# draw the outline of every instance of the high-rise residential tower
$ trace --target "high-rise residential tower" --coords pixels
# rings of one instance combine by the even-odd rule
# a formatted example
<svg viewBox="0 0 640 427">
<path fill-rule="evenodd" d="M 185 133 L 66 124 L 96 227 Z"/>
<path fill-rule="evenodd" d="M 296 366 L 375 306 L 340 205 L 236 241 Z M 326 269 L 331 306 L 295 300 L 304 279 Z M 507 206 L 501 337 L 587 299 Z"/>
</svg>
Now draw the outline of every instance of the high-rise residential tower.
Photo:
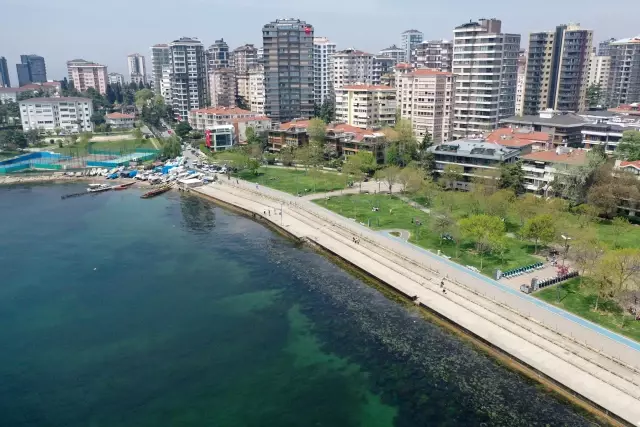
<svg viewBox="0 0 640 427">
<path fill-rule="evenodd" d="M 600 56 L 609 56 L 609 47 L 611 43 L 616 41 L 616 39 L 614 38 L 610 38 L 610 39 L 600 42 L 598 45 L 597 55 Z"/>
<path fill-rule="evenodd" d="M 4 57 L 0 57 L 0 87 L 10 87 L 10 80 L 8 67 L 6 58 Z"/>
<path fill-rule="evenodd" d="M 229 63 L 229 47 L 227 43 L 222 39 L 218 39 L 220 40 L 215 40 L 214 44 L 208 47 L 206 51 L 207 69 L 209 71 L 221 68 L 228 68 L 230 64 Z"/>
<path fill-rule="evenodd" d="M 236 107 L 236 83 L 234 70 L 231 68 L 217 68 L 209 72 L 209 85 L 211 106 L 218 107 Z"/>
<path fill-rule="evenodd" d="M 610 68 L 607 92 L 607 105 L 610 107 L 616 107 L 622 104 L 628 104 L 640 102 L 640 35 L 636 37 L 623 39 L 610 43 L 609 48 L 610 64 Z"/>
<path fill-rule="evenodd" d="M 314 47 L 314 95 L 316 104 L 320 105 L 327 100 L 333 97 L 333 56 L 336 51 L 336 44 L 331 42 L 327 37 L 314 37 L 313 41 Z"/>
<path fill-rule="evenodd" d="M 67 62 L 69 81 L 73 82 L 75 89 L 81 92 L 85 92 L 87 89 L 92 88 L 102 94 L 106 94 L 107 85 L 109 81 L 108 77 L 107 66 L 80 59 L 75 59 Z"/>
<path fill-rule="evenodd" d="M 32 83 L 43 83 L 47 81 L 46 72 L 46 66 L 44 58 L 37 55 L 31 54 L 29 55 L 20 55 L 21 63 L 16 65 L 16 70 L 17 70 L 19 86 L 23 86 Z"/>
<path fill-rule="evenodd" d="M 334 90 L 346 85 L 361 84 L 373 85 L 374 55 L 355 49 L 347 49 L 336 52 L 333 56 L 333 82 Z"/>
<path fill-rule="evenodd" d="M 151 53 L 152 73 L 154 86 L 153 87 L 156 95 L 162 94 L 163 66 L 170 66 L 170 50 L 168 44 L 157 44 L 151 47 Z M 166 95 L 166 90 L 164 92 Z"/>
<path fill-rule="evenodd" d="M 237 48 L 233 50 L 233 67 L 238 75 L 242 74 L 246 74 L 248 70 L 258 65 L 258 61 L 257 57 L 258 55 L 257 48 L 252 44 L 247 44 Z"/>
<path fill-rule="evenodd" d="M 404 61 L 404 53 L 403 49 L 399 48 L 395 44 L 391 46 L 380 51 L 379 52 L 378 56 L 392 58 L 396 64 Z"/>
<path fill-rule="evenodd" d="M 130 81 L 138 84 L 140 83 L 147 84 L 146 73 L 146 66 L 145 57 L 137 53 L 128 55 L 128 65 L 129 75 Z"/>
<path fill-rule="evenodd" d="M 401 47 L 403 51 L 403 61 L 405 62 L 412 63 L 414 58 L 413 52 L 417 45 L 423 42 L 423 33 L 417 30 L 412 29 L 406 31 L 401 34 Z"/>
<path fill-rule="evenodd" d="M 124 86 L 124 84 L 125 80 L 123 75 L 119 73 L 109 73 L 108 76 L 108 83 L 111 85 L 115 85 L 119 84 L 120 86 Z"/>
<path fill-rule="evenodd" d="M 206 68 L 205 50 L 203 45 L 197 38 L 184 37 L 169 43 L 170 55 L 170 78 L 172 105 L 176 120 L 188 120 L 190 110 L 206 107 L 208 95 L 207 91 L 208 86 Z"/>
<path fill-rule="evenodd" d="M 414 49 L 415 56 L 414 60 L 414 64 L 419 67 L 439 70 L 442 71 L 451 72 L 452 67 L 453 49 L 453 42 L 445 40 L 431 40 L 429 41 L 424 41 L 416 45 Z"/>
<path fill-rule="evenodd" d="M 313 115 L 314 107 L 314 82 L 313 69 L 314 65 L 313 50 L 314 28 L 300 19 L 281 19 L 266 24 L 263 28 L 263 61 L 265 69 L 265 113 L 275 122 L 287 122 L 297 118 L 308 118 Z"/>
<path fill-rule="evenodd" d="M 493 19 L 482 19 L 476 22 L 469 22 L 454 28 L 454 45 L 453 72 L 456 76 L 454 123 L 453 137 L 460 138 L 486 132 L 498 127 L 499 120 L 514 115 L 517 78 L 518 57 L 520 49 L 520 35 L 501 33 L 501 20 Z"/>
<path fill-rule="evenodd" d="M 551 109 L 558 111 L 571 111 L 575 112 L 584 110 L 585 104 L 589 70 L 589 60 L 592 50 L 593 31 L 582 28 L 578 25 L 559 25 L 554 31 L 530 33 L 523 108 L 523 115 L 535 115 L 544 110 Z"/>
<path fill-rule="evenodd" d="M 526 73 L 527 55 L 526 50 L 522 50 L 519 54 L 518 61 L 517 78 L 516 95 L 516 99 L 515 116 L 522 116 L 523 112 L 524 98 L 524 93 L 526 81 Z"/>
</svg>

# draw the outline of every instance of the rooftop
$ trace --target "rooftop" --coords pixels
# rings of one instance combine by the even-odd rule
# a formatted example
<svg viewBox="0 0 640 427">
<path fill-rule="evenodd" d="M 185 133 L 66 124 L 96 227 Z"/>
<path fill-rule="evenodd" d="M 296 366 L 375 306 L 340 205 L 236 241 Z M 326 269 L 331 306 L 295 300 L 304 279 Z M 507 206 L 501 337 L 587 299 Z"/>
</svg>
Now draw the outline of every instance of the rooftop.
<svg viewBox="0 0 640 427">
<path fill-rule="evenodd" d="M 572 149 L 567 152 L 559 148 L 555 150 L 545 151 L 541 151 L 528 154 L 522 156 L 523 159 L 527 160 L 550 163 L 559 163 L 573 165 L 580 165 L 585 163 L 587 159 L 586 157 L 587 151 L 584 150 Z"/>
<path fill-rule="evenodd" d="M 271 120 L 266 116 L 254 116 L 250 117 L 241 117 L 232 119 L 231 122 L 234 123 L 244 122 L 251 121 L 256 121 Z"/>
<path fill-rule="evenodd" d="M 449 76 L 453 76 L 453 73 L 449 72 L 445 72 L 434 69 L 424 68 L 419 68 L 421 69 L 416 69 L 413 71 L 405 75 L 418 77 L 423 76 L 431 76 L 440 75 Z"/>
<path fill-rule="evenodd" d="M 510 147 L 524 147 L 539 142 L 548 142 L 550 138 L 549 134 L 545 132 L 537 132 L 527 129 L 500 128 L 493 131 L 486 136 L 486 141 Z"/>
<path fill-rule="evenodd" d="M 365 56 L 373 56 L 372 54 L 362 51 L 355 49 L 347 49 L 336 52 L 334 55 L 346 55 Z"/>
<path fill-rule="evenodd" d="M 257 116 L 257 114 L 251 111 L 235 107 L 209 107 L 211 108 L 195 109 L 191 110 L 191 113 L 198 113 L 216 115 L 252 115 Z"/>
<path fill-rule="evenodd" d="M 344 89 L 342 90 L 369 91 L 378 91 L 382 90 L 391 91 L 395 92 L 396 89 L 390 86 L 382 85 L 373 85 L 359 84 L 354 85 L 348 85 L 336 90 Z"/>
<path fill-rule="evenodd" d="M 579 127 L 589 122 L 586 118 L 580 116 L 574 113 L 561 113 L 559 114 L 549 114 L 548 116 L 534 115 L 515 116 L 501 120 L 500 122 L 504 124 L 533 124 L 549 126 Z"/>
<path fill-rule="evenodd" d="M 113 112 L 115 113 L 110 113 L 105 115 L 106 118 L 111 119 L 135 119 L 135 116 L 133 115 L 125 114 L 117 112 Z"/>
<path fill-rule="evenodd" d="M 43 97 L 39 98 L 32 98 L 18 102 L 21 104 L 26 103 L 41 102 L 39 103 L 58 102 L 91 102 L 91 99 L 87 98 L 77 97 Z"/>
<path fill-rule="evenodd" d="M 504 160 L 518 155 L 521 150 L 506 147 L 495 143 L 481 140 L 475 140 L 471 139 L 467 140 L 463 139 L 430 147 L 428 150 L 432 152 L 445 153 L 452 153 L 461 156 L 469 156 L 486 158 L 490 158 L 496 160 Z"/>
<path fill-rule="evenodd" d="M 639 35 L 635 37 L 634 37 L 617 40 L 613 42 L 609 43 L 613 45 L 620 44 L 627 44 L 631 43 L 636 44 L 640 44 L 640 35 Z"/>
<path fill-rule="evenodd" d="M 624 168 L 631 167 L 640 170 L 640 160 L 635 160 L 637 161 L 624 161 L 620 162 L 619 167 L 620 168 Z"/>
</svg>

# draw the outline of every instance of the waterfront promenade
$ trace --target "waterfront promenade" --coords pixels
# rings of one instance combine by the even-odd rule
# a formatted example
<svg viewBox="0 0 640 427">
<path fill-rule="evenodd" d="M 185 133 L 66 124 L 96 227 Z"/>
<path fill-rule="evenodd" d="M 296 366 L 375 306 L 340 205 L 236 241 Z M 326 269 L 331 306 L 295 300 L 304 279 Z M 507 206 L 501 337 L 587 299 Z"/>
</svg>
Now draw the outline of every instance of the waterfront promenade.
<svg viewBox="0 0 640 427">
<path fill-rule="evenodd" d="M 256 214 L 298 238 L 317 244 L 407 295 L 417 297 L 417 302 L 460 326 L 598 406 L 633 425 L 640 425 L 640 344 L 630 340 L 517 291 L 404 241 L 370 229 L 322 208 L 309 201 L 251 183 L 225 180 L 193 190 L 199 193 Z M 444 278 L 446 294 L 442 291 L 441 282 Z"/>
</svg>

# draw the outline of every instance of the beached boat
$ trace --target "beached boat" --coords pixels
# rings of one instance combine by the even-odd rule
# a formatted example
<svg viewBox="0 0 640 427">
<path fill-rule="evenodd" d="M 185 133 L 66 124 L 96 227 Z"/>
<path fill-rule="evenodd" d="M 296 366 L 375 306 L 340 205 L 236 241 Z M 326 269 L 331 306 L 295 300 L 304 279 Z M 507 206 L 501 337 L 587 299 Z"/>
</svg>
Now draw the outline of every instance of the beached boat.
<svg viewBox="0 0 640 427">
<path fill-rule="evenodd" d="M 95 193 L 107 191 L 111 190 L 112 188 L 111 186 L 103 184 L 98 185 L 100 186 L 95 187 L 91 187 L 87 189 L 87 192 L 91 193 Z"/>
<path fill-rule="evenodd" d="M 159 187 L 143 194 L 140 198 L 151 198 L 164 193 L 170 190 L 173 187 L 170 185 L 165 185 L 160 187 Z"/>
<path fill-rule="evenodd" d="M 121 184 L 119 185 L 114 187 L 114 190 L 118 191 L 120 190 L 124 190 L 128 188 L 134 184 L 134 182 L 130 182 L 128 183 Z"/>
</svg>

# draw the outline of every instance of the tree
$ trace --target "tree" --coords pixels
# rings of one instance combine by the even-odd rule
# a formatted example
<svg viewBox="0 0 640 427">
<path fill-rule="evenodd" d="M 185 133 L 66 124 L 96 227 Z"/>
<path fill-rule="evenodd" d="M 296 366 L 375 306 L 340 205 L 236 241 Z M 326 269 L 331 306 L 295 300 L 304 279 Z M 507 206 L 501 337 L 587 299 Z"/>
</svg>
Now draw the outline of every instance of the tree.
<svg viewBox="0 0 640 427">
<path fill-rule="evenodd" d="M 152 100 L 154 97 L 154 95 L 152 91 L 148 89 L 141 89 L 141 90 L 136 91 L 134 96 L 135 100 L 135 105 L 139 107 L 139 108 L 148 103 L 148 101 Z"/>
<path fill-rule="evenodd" d="M 375 161 L 372 154 L 370 152 L 360 151 L 358 153 L 348 156 L 343 166 L 343 173 L 355 177 L 360 184 L 361 189 L 362 180 L 364 176 L 369 170 L 375 166 Z"/>
<path fill-rule="evenodd" d="M 597 210 L 598 214 L 608 218 L 613 218 L 616 214 L 618 210 L 618 204 L 619 200 L 616 196 L 616 186 L 617 185 L 610 181 L 591 187 L 588 191 L 587 196 L 587 200 L 590 205 Z"/>
<path fill-rule="evenodd" d="M 426 131 L 425 130 L 425 134 L 421 142 L 420 146 L 420 150 L 425 150 L 433 145 L 433 143 L 431 135 Z"/>
<path fill-rule="evenodd" d="M 142 140 L 143 136 L 143 132 L 142 131 L 139 127 L 135 127 L 132 132 L 132 134 L 136 140 Z"/>
<path fill-rule="evenodd" d="M 108 102 L 108 103 L 112 105 L 116 103 L 117 101 L 115 90 L 111 84 L 107 85 L 106 95 L 105 95 Z"/>
<path fill-rule="evenodd" d="M 36 96 L 36 92 L 31 90 L 27 90 L 27 91 L 18 92 L 16 96 L 16 99 L 18 102 L 37 97 Z"/>
<path fill-rule="evenodd" d="M 600 84 L 591 84 L 587 89 L 586 95 L 588 107 L 592 108 L 597 107 L 600 105 L 603 96 L 602 89 Z"/>
<path fill-rule="evenodd" d="M 31 129 L 27 131 L 26 130 L 25 135 L 26 139 L 28 143 L 32 145 L 37 143 L 39 141 L 40 137 L 39 131 L 36 129 Z"/>
<path fill-rule="evenodd" d="M 307 128 L 307 132 L 309 136 L 309 144 L 308 149 L 309 153 L 309 164 L 315 167 L 319 166 L 324 160 L 324 150 L 326 131 L 326 124 L 320 119 L 314 118 L 311 119 Z"/>
<path fill-rule="evenodd" d="M 106 120 L 105 121 L 105 116 L 104 112 L 98 111 L 94 111 L 91 116 L 90 119 L 96 126 L 99 125 L 104 124 Z"/>
<path fill-rule="evenodd" d="M 600 153 L 592 151 L 587 154 L 587 162 L 582 165 L 569 168 L 565 174 L 556 175 L 552 184 L 553 189 L 574 206 L 578 205 L 586 201 L 589 188 L 594 184 L 599 170 L 606 160 Z"/>
<path fill-rule="evenodd" d="M 552 216 L 547 214 L 541 214 L 527 220 L 522 230 L 522 235 L 523 237 L 534 241 L 534 252 L 537 253 L 538 245 L 543 244 L 545 245 L 551 242 L 555 237 L 556 233 L 555 222 Z"/>
<path fill-rule="evenodd" d="M 593 272 L 598 260 L 602 257 L 607 248 L 603 242 L 598 237 L 596 229 L 592 226 L 579 231 L 575 230 L 571 233 L 572 239 L 572 244 L 571 249 L 572 253 L 572 257 L 579 271 L 581 279 L 587 274 Z"/>
<path fill-rule="evenodd" d="M 174 130 L 176 134 L 177 135 L 181 138 L 183 138 L 187 136 L 192 129 L 188 122 L 184 121 L 181 121 L 175 128 Z"/>
<path fill-rule="evenodd" d="M 627 218 L 621 217 L 617 217 L 612 220 L 611 226 L 612 232 L 611 234 L 613 238 L 613 243 L 614 247 L 618 247 L 618 242 L 620 237 L 625 235 L 629 233 L 633 229 L 633 225 L 629 222 Z"/>
<path fill-rule="evenodd" d="M 526 220 L 530 218 L 540 211 L 543 204 L 543 200 L 539 198 L 532 194 L 524 194 L 524 195 L 516 199 L 512 205 L 511 205 L 514 212 L 520 220 L 520 225 L 523 226 Z"/>
<path fill-rule="evenodd" d="M 399 167 L 391 165 L 393 166 L 388 166 L 383 169 L 378 170 L 375 175 L 376 179 L 383 181 L 386 183 L 389 189 L 389 192 L 391 195 L 393 186 L 398 182 L 399 175 L 401 171 Z"/>
<path fill-rule="evenodd" d="M 633 161 L 640 160 L 640 131 L 636 130 L 628 130 L 623 132 L 623 136 L 619 142 L 615 153 L 618 158 L 629 161 Z"/>
<path fill-rule="evenodd" d="M 236 104 L 238 108 L 245 110 L 250 110 L 250 106 L 247 102 L 247 101 L 244 97 L 240 95 L 236 95 Z"/>
<path fill-rule="evenodd" d="M 457 181 L 462 181 L 463 175 L 464 170 L 462 166 L 458 165 L 451 164 L 447 164 L 444 168 L 443 172 L 440 177 L 443 188 L 454 188 Z"/>
<path fill-rule="evenodd" d="M 309 146 L 298 147 L 295 151 L 295 160 L 296 164 L 302 165 L 305 169 L 306 172 L 311 164 L 311 155 L 310 151 Z"/>
<path fill-rule="evenodd" d="M 526 192 L 525 185 L 525 176 L 521 160 L 515 163 L 503 164 L 500 170 L 500 176 L 499 187 L 505 189 L 510 189 L 517 195 L 523 194 Z"/>
<path fill-rule="evenodd" d="M 17 148 L 25 148 L 28 146 L 28 142 L 24 132 L 14 129 L 8 129 L 0 131 L 0 148 L 10 150 Z"/>
<path fill-rule="evenodd" d="M 280 160 L 283 164 L 285 166 L 291 166 L 293 163 L 295 157 L 295 153 L 292 147 L 283 147 L 280 152 Z"/>
<path fill-rule="evenodd" d="M 435 178 L 437 173 L 436 170 L 435 154 L 427 150 L 423 150 L 421 153 L 421 159 L 423 168 L 427 174 Z"/>
<path fill-rule="evenodd" d="M 383 131 L 389 144 L 385 154 L 385 163 L 389 165 L 395 165 L 403 167 L 410 163 L 413 160 L 417 160 L 418 156 L 417 143 L 413 134 L 413 130 L 410 121 L 405 119 L 400 119 L 393 128 L 385 128 Z"/>
<path fill-rule="evenodd" d="M 316 116 L 323 120 L 327 124 L 333 122 L 335 118 L 335 107 L 333 101 L 329 99 L 325 99 L 320 108 L 318 113 L 320 113 Z"/>
<path fill-rule="evenodd" d="M 476 251 L 480 256 L 481 270 L 483 265 L 483 256 L 490 251 L 493 243 L 504 236 L 505 230 L 504 222 L 500 218 L 482 214 L 473 216 L 460 220 L 460 230 L 464 236 L 475 243 Z"/>
<path fill-rule="evenodd" d="M 165 138 L 161 140 L 161 156 L 165 158 L 171 158 L 178 157 L 182 152 L 180 139 L 173 135 L 171 137 Z"/>
<path fill-rule="evenodd" d="M 509 189 L 503 189 L 493 194 L 486 199 L 486 211 L 489 215 L 496 216 L 502 218 L 506 217 L 510 207 L 513 203 L 515 199 L 514 193 Z"/>
<path fill-rule="evenodd" d="M 439 243 L 441 246 L 444 239 L 444 235 L 452 228 L 455 223 L 453 218 L 447 211 L 443 210 L 437 210 L 431 212 L 432 220 L 431 224 L 433 229 L 439 237 Z"/>
<path fill-rule="evenodd" d="M 595 285 L 597 290 L 597 297 L 594 310 L 598 311 L 598 299 L 607 297 L 612 298 L 621 292 L 638 289 L 640 282 L 640 249 L 632 248 L 626 248 L 608 252 L 600 259 L 595 269 L 594 276 Z"/>
<path fill-rule="evenodd" d="M 414 194 L 418 192 L 423 184 L 425 179 L 425 175 L 424 171 L 420 168 L 418 164 L 412 161 L 408 166 L 401 170 L 398 176 L 398 182 L 402 184 L 404 192 L 414 193 Z"/>
</svg>

